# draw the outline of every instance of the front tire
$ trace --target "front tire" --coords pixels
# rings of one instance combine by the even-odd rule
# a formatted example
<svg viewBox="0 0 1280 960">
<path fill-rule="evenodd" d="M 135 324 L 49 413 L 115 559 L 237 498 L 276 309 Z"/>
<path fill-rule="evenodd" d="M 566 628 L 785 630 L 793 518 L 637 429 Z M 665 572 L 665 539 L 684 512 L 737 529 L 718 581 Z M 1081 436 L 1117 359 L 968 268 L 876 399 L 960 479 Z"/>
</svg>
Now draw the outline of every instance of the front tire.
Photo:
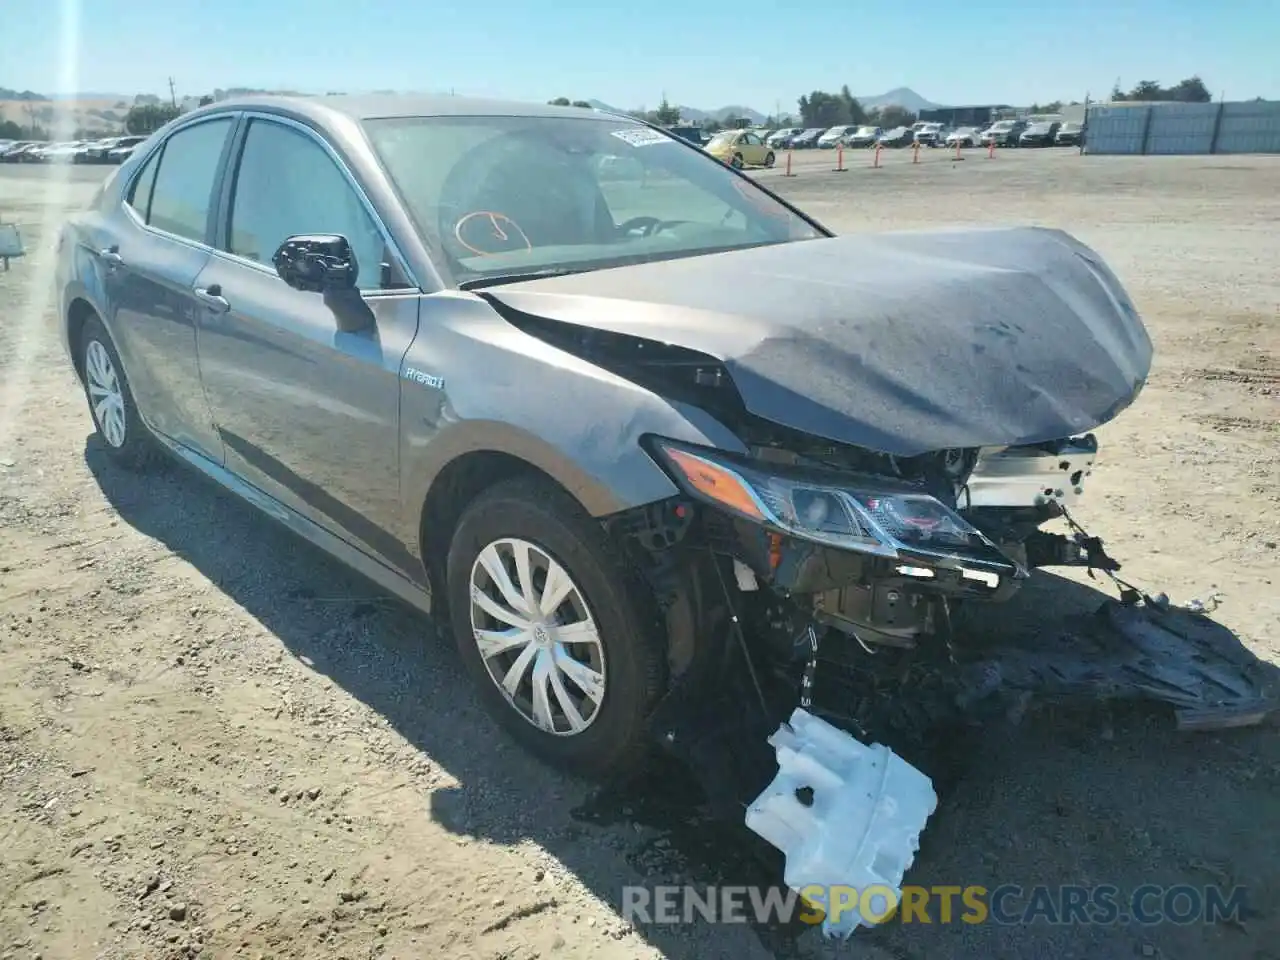
<svg viewBox="0 0 1280 960">
<path fill-rule="evenodd" d="M 106 329 L 97 317 L 92 317 L 83 325 L 78 344 L 84 390 L 94 424 L 109 457 L 119 464 L 132 469 L 140 469 L 151 465 L 156 460 L 156 447 L 154 439 L 142 421 L 116 348 Z"/>
<path fill-rule="evenodd" d="M 610 778 L 638 767 L 648 755 L 648 717 L 665 684 L 665 645 L 651 595 L 598 523 L 565 493 L 548 481 L 520 479 L 499 484 L 482 494 L 464 511 L 449 550 L 447 573 L 450 617 L 459 652 L 487 710 L 514 739 L 552 766 L 594 778 Z"/>
<path fill-rule="evenodd" d="M 767 168 L 772 168 L 776 162 L 776 158 L 774 153 L 771 151 L 766 154 L 764 161 L 764 166 Z"/>
</svg>

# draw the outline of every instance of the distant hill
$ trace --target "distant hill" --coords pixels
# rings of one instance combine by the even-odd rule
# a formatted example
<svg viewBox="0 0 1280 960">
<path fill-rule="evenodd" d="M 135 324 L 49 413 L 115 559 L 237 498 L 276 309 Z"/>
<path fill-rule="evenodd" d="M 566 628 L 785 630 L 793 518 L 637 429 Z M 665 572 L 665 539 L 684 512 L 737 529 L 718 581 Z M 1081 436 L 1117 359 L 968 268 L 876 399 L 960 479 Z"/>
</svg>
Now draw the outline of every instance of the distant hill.
<svg viewBox="0 0 1280 960">
<path fill-rule="evenodd" d="M 710 110 L 686 105 L 679 105 L 682 119 L 694 123 L 701 123 L 711 120 L 723 122 L 730 117 L 746 118 L 754 124 L 763 124 L 769 115 L 743 105 L 732 105 Z M 933 109 L 941 105 L 928 100 L 909 88 L 901 87 L 882 94 L 871 96 L 861 96 L 857 98 L 864 108 L 873 109 L 897 104 L 916 114 L 923 109 Z M 597 100 L 589 100 L 590 105 L 598 109 L 619 113 L 637 112 L 638 108 L 624 110 Z"/>
<path fill-rule="evenodd" d="M 746 106 L 726 106 L 713 110 L 709 110 L 683 105 L 679 105 L 682 120 L 697 124 L 710 120 L 723 121 L 731 117 L 746 118 L 755 124 L 763 123 L 767 115 Z M 586 101 L 594 108 L 605 111 L 623 114 L 638 112 L 640 108 L 622 109 L 597 100 Z"/>
<path fill-rule="evenodd" d="M 908 87 L 900 87 L 879 95 L 855 97 L 866 110 L 874 109 L 894 105 L 902 107 L 913 113 L 918 113 L 922 110 L 939 108 L 944 105 L 929 101 Z"/>
<path fill-rule="evenodd" d="M 701 123 L 711 119 L 722 122 L 730 118 L 744 118 L 755 124 L 762 124 L 766 119 L 767 115 L 751 108 L 739 105 L 726 106 L 715 110 L 706 111 L 693 107 L 683 105 L 679 107 L 683 119 L 696 123 Z"/>
</svg>

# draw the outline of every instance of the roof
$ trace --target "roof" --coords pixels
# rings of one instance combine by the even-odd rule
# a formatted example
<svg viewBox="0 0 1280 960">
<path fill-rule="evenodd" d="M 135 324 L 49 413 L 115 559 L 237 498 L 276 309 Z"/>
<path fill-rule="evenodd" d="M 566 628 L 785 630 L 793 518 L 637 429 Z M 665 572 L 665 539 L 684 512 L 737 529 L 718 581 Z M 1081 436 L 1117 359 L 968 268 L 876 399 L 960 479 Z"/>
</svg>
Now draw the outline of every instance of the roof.
<svg viewBox="0 0 1280 960">
<path fill-rule="evenodd" d="M 283 96 L 243 96 L 220 101 L 211 106 L 218 109 L 261 109 L 294 112 L 312 116 L 332 111 L 356 120 L 402 117 L 446 116 L 497 116 L 595 118 L 632 119 L 599 111 L 569 106 L 559 106 L 529 102 L 471 98 L 442 95 L 396 94 L 365 95 Z"/>
</svg>

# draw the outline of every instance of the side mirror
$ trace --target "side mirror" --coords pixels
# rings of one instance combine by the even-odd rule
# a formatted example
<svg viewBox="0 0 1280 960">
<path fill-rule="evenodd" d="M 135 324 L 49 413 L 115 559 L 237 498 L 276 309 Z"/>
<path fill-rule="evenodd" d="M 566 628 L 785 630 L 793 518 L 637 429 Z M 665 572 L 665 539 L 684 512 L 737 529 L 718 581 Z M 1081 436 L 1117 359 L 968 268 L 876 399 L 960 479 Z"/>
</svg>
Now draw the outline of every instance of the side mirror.
<svg viewBox="0 0 1280 960">
<path fill-rule="evenodd" d="M 355 289 L 358 275 L 358 263 L 347 239 L 340 235 L 299 235 L 284 240 L 271 259 L 278 275 L 291 287 L 300 291 L 326 293 Z"/>
</svg>

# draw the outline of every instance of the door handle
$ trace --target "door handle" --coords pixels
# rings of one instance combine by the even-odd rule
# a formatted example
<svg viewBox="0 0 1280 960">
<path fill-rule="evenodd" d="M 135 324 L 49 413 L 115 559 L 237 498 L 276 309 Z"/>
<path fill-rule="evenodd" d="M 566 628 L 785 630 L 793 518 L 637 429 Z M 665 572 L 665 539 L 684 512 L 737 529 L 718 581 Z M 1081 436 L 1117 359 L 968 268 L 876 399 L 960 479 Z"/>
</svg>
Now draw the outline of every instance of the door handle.
<svg viewBox="0 0 1280 960">
<path fill-rule="evenodd" d="M 209 309 L 215 312 L 227 312 L 230 308 L 230 304 L 222 295 L 222 290 L 219 284 L 215 283 L 203 288 L 195 287 L 193 291 L 195 296 Z"/>
<path fill-rule="evenodd" d="M 110 267 L 122 266 L 124 262 L 123 258 L 120 254 L 118 245 L 114 245 L 99 251 L 99 258 Z"/>
</svg>

